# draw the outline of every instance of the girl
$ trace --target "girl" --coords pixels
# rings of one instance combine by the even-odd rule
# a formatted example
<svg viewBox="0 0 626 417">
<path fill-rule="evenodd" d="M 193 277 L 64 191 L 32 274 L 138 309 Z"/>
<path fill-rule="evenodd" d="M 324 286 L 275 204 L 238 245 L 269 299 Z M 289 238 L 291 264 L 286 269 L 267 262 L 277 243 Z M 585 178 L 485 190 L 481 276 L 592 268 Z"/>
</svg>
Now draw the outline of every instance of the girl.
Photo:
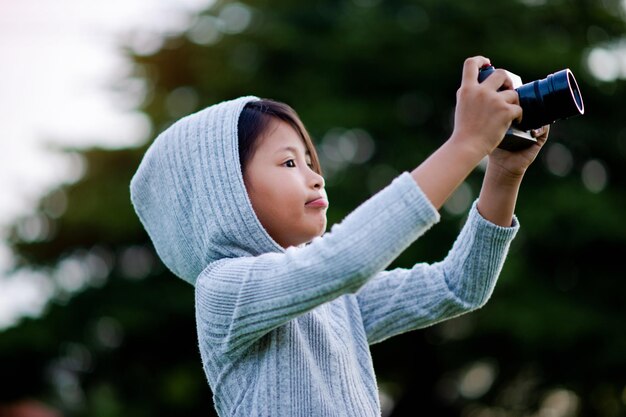
<svg viewBox="0 0 626 417">
<path fill-rule="evenodd" d="M 490 297 L 510 243 L 519 227 L 513 211 L 522 177 L 548 135 L 544 128 L 535 147 L 516 153 L 495 149 L 511 122 L 522 114 L 506 74 L 499 69 L 480 85 L 477 81 L 479 68 L 490 63 L 484 56 L 466 59 L 458 95 L 453 135 L 439 149 L 413 171 L 403 173 L 325 234 L 327 201 L 319 163 L 309 135 L 293 110 L 279 103 L 248 96 L 218 104 L 182 119 L 161 134 L 148 149 L 131 184 L 132 202 L 160 257 L 175 274 L 195 286 L 197 330 L 202 361 L 219 416 L 380 416 L 377 386 L 368 345 L 481 307 Z M 409 245 L 440 219 L 437 210 L 486 154 L 490 158 L 481 193 L 449 254 L 442 262 L 386 271 L 386 267 Z"/>
</svg>

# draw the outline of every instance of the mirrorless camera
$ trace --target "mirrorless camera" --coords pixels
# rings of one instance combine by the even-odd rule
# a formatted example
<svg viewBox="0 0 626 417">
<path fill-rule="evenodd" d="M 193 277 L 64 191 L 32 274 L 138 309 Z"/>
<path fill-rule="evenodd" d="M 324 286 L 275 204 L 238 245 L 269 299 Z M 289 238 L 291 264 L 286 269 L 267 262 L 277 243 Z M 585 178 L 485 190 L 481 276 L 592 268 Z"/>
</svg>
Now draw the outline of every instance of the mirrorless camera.
<svg viewBox="0 0 626 417">
<path fill-rule="evenodd" d="M 549 75 L 543 79 L 523 84 L 520 77 L 507 71 L 507 74 L 513 83 L 513 87 L 518 94 L 519 102 L 523 112 L 521 121 L 512 123 L 503 140 L 498 147 L 512 151 L 526 148 L 536 143 L 536 139 L 531 135 L 530 131 L 552 123 L 557 120 L 584 114 L 584 105 L 578 85 L 572 72 L 567 68 Z M 492 65 L 486 65 L 479 70 L 478 82 L 483 82 L 495 69 Z"/>
</svg>

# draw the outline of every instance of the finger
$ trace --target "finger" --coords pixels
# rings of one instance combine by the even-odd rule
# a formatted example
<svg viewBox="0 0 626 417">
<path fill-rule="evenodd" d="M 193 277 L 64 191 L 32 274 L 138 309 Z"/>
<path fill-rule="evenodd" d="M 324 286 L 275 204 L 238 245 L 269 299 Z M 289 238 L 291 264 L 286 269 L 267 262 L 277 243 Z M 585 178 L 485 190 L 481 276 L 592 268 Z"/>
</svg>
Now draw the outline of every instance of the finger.
<svg viewBox="0 0 626 417">
<path fill-rule="evenodd" d="M 536 138 L 536 146 L 543 147 L 547 140 L 547 137 L 543 135 Z"/>
<path fill-rule="evenodd" d="M 531 136 L 538 138 L 543 136 L 547 137 L 549 130 L 549 125 L 546 125 L 546 126 L 539 127 L 541 128 L 531 130 Z"/>
<path fill-rule="evenodd" d="M 502 85 L 502 89 L 510 90 L 514 90 L 513 80 L 512 80 L 507 72 L 503 70 L 506 76 L 506 78 Z"/>
<path fill-rule="evenodd" d="M 522 120 L 522 110 L 521 106 L 515 104 L 511 104 L 510 107 L 513 119 L 512 120 L 516 123 L 520 123 Z"/>
<path fill-rule="evenodd" d="M 518 93 L 514 90 L 505 90 L 498 93 L 507 103 L 517 105 L 519 106 L 519 97 Z"/>
<path fill-rule="evenodd" d="M 541 134 L 537 135 L 536 137 L 538 146 L 543 146 L 547 140 L 549 131 L 549 126 L 545 126 L 536 130 L 541 130 Z"/>
<path fill-rule="evenodd" d="M 496 69 L 488 78 L 483 81 L 483 84 L 489 86 L 490 89 L 501 90 L 499 89 L 508 90 L 513 90 L 513 84 L 512 80 L 508 76 L 507 72 L 501 69 Z"/>
<path fill-rule="evenodd" d="M 474 56 L 476 57 L 467 58 L 464 63 L 462 77 L 462 84 L 478 84 L 478 79 L 479 69 L 484 66 L 490 65 L 490 60 L 482 56 Z"/>
<path fill-rule="evenodd" d="M 522 111 L 521 107 L 514 105 L 507 105 L 506 108 L 501 109 L 501 117 L 504 118 L 500 120 L 507 123 L 508 128 L 515 128 L 522 120 Z"/>
</svg>

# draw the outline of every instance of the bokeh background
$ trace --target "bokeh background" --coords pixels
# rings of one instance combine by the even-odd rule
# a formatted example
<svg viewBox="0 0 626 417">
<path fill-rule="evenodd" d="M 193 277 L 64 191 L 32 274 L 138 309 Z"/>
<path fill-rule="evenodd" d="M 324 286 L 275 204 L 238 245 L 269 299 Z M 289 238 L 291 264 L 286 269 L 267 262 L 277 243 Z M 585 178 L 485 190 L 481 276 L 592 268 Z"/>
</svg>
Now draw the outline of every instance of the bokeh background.
<svg viewBox="0 0 626 417">
<path fill-rule="evenodd" d="M 155 19 L 156 3 L 138 8 L 125 26 L 105 7 L 92 12 L 90 21 L 69 12 L 80 2 L 53 2 L 46 10 L 27 0 L 32 8 L 9 19 L 12 2 L 3 0 L 3 28 L 20 28 L 5 43 L 18 44 L 20 53 L 36 60 L 49 52 L 55 64 L 38 65 L 24 82 L 11 84 L 23 99 L 1 104 L 6 117 L 18 107 L 31 114 L 3 139 L 2 239 L 0 281 L 0 416 L 157 416 L 214 415 L 211 393 L 202 371 L 195 333 L 193 288 L 165 270 L 130 206 L 128 184 L 149 142 L 177 118 L 222 100 L 249 93 L 286 102 L 298 111 L 319 149 L 331 205 L 328 212 L 329 227 L 403 171 L 413 169 L 450 135 L 463 60 L 481 53 L 528 82 L 569 66 L 577 77 L 585 102 L 586 115 L 555 123 L 545 149 L 525 177 L 516 212 L 522 225 L 490 302 L 479 311 L 372 346 L 384 416 L 541 417 L 626 416 L 626 248 L 625 193 L 626 127 L 626 1 L 610 0 L 313 0 L 306 2 L 267 0 L 161 2 Z M 443 207 L 442 222 L 400 256 L 391 267 L 410 267 L 413 263 L 444 258 L 479 191 L 484 168 L 479 166 Z M 86 63 L 109 68 L 107 79 L 82 83 L 73 92 L 53 87 L 49 74 Z M 19 132 L 43 114 L 52 113 L 54 121 L 72 121 L 34 135 L 47 147 L 18 152 Z M 66 29 L 76 22 L 101 29 L 93 39 L 106 39 L 112 54 L 101 56 L 75 42 L 78 35 Z M 75 92 L 90 97 L 108 91 L 106 105 L 62 110 L 60 98 Z M 7 58 L 0 69 L 0 79 L 22 70 Z M 132 9 L 130 2 L 111 1 L 111 11 Z M 29 189 L 25 171 L 40 179 Z M 25 30 L 19 16 L 36 17 Z M 36 32 L 47 29 L 43 49 Z"/>
</svg>

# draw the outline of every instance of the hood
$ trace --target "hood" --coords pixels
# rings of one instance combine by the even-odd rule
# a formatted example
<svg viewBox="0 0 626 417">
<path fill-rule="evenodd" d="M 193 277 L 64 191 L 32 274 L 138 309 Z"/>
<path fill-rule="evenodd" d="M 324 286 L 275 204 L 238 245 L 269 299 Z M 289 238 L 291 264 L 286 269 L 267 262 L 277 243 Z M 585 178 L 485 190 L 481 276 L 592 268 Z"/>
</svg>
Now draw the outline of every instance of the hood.
<svg viewBox="0 0 626 417">
<path fill-rule="evenodd" d="M 237 125 L 240 113 L 247 102 L 258 100 L 257 97 L 248 96 L 214 105 L 181 119 L 159 135 L 147 150 L 130 184 L 131 201 L 159 256 L 166 266 L 177 276 L 194 285 L 197 277 L 209 264 L 219 259 L 258 255 L 269 252 L 284 252 L 283 248 L 272 239 L 262 226 L 255 214 L 245 188 L 239 159 Z"/>
</svg>

